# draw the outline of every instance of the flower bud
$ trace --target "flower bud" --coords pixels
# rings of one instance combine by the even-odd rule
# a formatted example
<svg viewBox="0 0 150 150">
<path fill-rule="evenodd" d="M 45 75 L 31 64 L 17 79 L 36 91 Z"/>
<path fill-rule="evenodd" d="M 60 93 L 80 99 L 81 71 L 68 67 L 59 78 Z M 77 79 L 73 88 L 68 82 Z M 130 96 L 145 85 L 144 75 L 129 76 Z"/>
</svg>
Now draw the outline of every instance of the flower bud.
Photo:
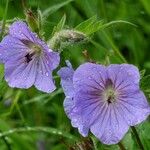
<svg viewBox="0 0 150 150">
<path fill-rule="evenodd" d="M 39 30 L 38 19 L 30 9 L 28 9 L 25 14 L 26 16 L 26 20 L 28 23 L 28 24 L 32 30 L 33 32 L 37 32 L 38 34 Z"/>
<path fill-rule="evenodd" d="M 66 29 L 64 30 L 59 31 L 61 32 L 56 32 L 52 38 L 50 39 L 49 44 L 49 45 L 52 49 L 59 50 L 64 47 L 68 46 L 69 45 L 78 44 L 86 42 L 88 39 L 88 38 L 84 33 L 71 29 L 72 30 Z"/>
</svg>

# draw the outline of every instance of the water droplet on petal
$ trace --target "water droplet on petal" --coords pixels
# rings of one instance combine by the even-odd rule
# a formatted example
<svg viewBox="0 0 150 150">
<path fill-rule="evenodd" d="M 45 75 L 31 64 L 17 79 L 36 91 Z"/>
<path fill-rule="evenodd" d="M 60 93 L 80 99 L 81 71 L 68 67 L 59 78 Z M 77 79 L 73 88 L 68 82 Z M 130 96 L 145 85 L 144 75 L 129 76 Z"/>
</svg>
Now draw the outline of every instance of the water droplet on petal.
<svg viewBox="0 0 150 150">
<path fill-rule="evenodd" d="M 47 78 L 49 75 L 47 71 L 46 74 Z"/>
<path fill-rule="evenodd" d="M 73 112 L 75 112 L 73 113 L 77 112 L 77 108 L 75 106 L 72 111 Z"/>
<path fill-rule="evenodd" d="M 93 78 L 90 76 L 87 78 L 90 80 Z"/>
</svg>

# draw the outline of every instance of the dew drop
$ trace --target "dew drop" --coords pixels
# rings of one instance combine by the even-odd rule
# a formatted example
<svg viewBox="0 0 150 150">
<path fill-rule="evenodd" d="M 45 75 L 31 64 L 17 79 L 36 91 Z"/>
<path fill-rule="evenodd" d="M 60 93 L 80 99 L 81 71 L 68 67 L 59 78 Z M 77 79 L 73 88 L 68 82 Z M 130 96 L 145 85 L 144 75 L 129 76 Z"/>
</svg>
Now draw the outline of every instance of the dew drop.
<svg viewBox="0 0 150 150">
<path fill-rule="evenodd" d="M 90 76 L 87 78 L 90 80 L 93 78 Z"/>
<path fill-rule="evenodd" d="M 133 74 L 130 72 L 128 72 L 128 75 L 131 76 Z"/>
<path fill-rule="evenodd" d="M 79 83 L 80 83 L 80 80 L 77 80 L 74 82 Z"/>
<path fill-rule="evenodd" d="M 77 112 L 77 108 L 75 106 L 72 111 L 73 112 L 75 112 L 73 113 Z"/>
<path fill-rule="evenodd" d="M 46 74 L 47 78 L 49 75 L 47 71 Z"/>
<path fill-rule="evenodd" d="M 49 61 L 47 59 L 46 64 L 49 64 Z"/>
<path fill-rule="evenodd" d="M 78 121 L 77 120 L 76 118 L 74 119 L 73 120 L 74 123 Z"/>
<path fill-rule="evenodd" d="M 71 78 L 68 77 L 67 80 L 70 81 L 71 81 Z"/>
</svg>

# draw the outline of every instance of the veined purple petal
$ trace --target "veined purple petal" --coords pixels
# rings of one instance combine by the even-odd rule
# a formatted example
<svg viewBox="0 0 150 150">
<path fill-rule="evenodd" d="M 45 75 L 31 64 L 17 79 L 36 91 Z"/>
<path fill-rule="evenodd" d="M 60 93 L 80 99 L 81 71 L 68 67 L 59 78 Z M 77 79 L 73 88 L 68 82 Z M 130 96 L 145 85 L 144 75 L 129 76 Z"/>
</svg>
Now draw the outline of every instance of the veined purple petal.
<svg viewBox="0 0 150 150">
<path fill-rule="evenodd" d="M 58 52 L 54 52 L 48 51 L 45 53 L 45 57 L 47 65 L 49 66 L 51 70 L 52 70 L 56 69 L 59 64 L 60 60 L 60 57 Z"/>
<path fill-rule="evenodd" d="M 74 101 L 72 97 L 66 97 L 63 104 L 64 106 L 65 113 L 67 114 L 68 118 L 71 118 L 72 114 L 72 111 L 74 107 Z"/>
<path fill-rule="evenodd" d="M 35 40 L 35 36 L 30 30 L 26 23 L 22 21 L 18 21 L 14 22 L 10 27 L 9 30 L 9 34 L 12 36 L 17 38 L 21 40 L 25 40 L 32 41 L 34 44 Z"/>
<path fill-rule="evenodd" d="M 90 63 L 86 63 L 82 65 L 80 65 L 80 66 L 75 72 L 73 78 L 73 82 L 75 89 L 75 90 L 79 91 L 77 90 L 86 91 L 96 91 L 98 92 L 104 89 L 104 86 L 107 78 L 106 69 L 104 66 Z"/>
<path fill-rule="evenodd" d="M 124 119 L 129 126 L 133 126 L 145 120 L 150 114 L 150 107 L 147 101 L 145 96 L 144 96 L 143 92 L 139 91 L 137 93 L 129 95 L 125 97 L 120 97 L 116 106 L 121 113 L 124 118 Z"/>
<path fill-rule="evenodd" d="M 36 75 L 37 73 L 37 61 L 34 59 L 27 64 L 28 63 L 22 63 L 23 59 L 21 59 L 21 60 L 17 62 L 16 60 L 16 62 L 12 61 L 7 61 L 5 64 L 5 78 L 9 85 L 9 86 L 13 87 L 22 88 L 28 88 L 32 86 L 34 84 Z M 16 64 L 13 64 L 14 63 Z"/>
<path fill-rule="evenodd" d="M 71 120 L 75 118 L 74 117 L 76 118 L 76 115 L 77 113 L 79 117 L 80 115 L 80 119 L 76 120 L 78 121 L 78 125 L 76 126 L 79 130 L 82 126 L 83 127 L 89 130 L 92 124 L 93 125 L 95 122 L 99 117 L 103 111 L 106 107 L 107 106 L 105 102 L 104 104 L 104 101 L 101 101 L 100 97 L 92 95 L 89 93 L 84 93 L 78 92 L 76 93 L 75 94 L 74 99 L 75 103 L 74 107 L 76 108 L 76 112 L 74 112 L 74 109 L 73 112 L 75 113 L 71 113 L 74 114 L 71 116 Z"/>
<path fill-rule="evenodd" d="M 58 72 L 58 74 L 61 78 L 61 84 L 65 94 L 67 97 L 71 97 L 71 99 L 74 95 L 73 79 L 74 70 L 72 68 L 68 67 L 65 67 L 61 68 Z"/>
<path fill-rule="evenodd" d="M 119 142 L 123 137 L 127 131 L 128 131 L 129 127 L 122 116 L 121 116 L 120 112 L 118 112 L 117 108 L 112 104 L 110 104 L 107 109 L 107 110 L 102 113 L 101 116 L 102 117 L 99 117 L 91 127 L 91 132 L 101 141 L 105 144 L 111 145 L 109 144 L 115 144 Z"/>
<path fill-rule="evenodd" d="M 36 88 L 44 92 L 45 92 L 49 93 L 54 91 L 56 87 L 55 87 L 52 75 L 52 72 L 50 68 L 47 64 L 45 59 L 41 58 L 40 57 L 38 64 L 36 79 L 34 84 Z"/>
<path fill-rule="evenodd" d="M 4 62 L 13 58 L 14 60 L 14 56 L 16 59 L 16 57 L 23 56 L 27 53 L 28 49 L 21 41 L 16 38 L 9 35 L 5 36 L 0 44 L 0 60 Z"/>
<path fill-rule="evenodd" d="M 131 90 L 138 89 L 139 85 L 137 84 L 139 84 L 140 76 L 138 68 L 132 65 L 126 64 L 116 65 L 118 64 L 114 64 L 109 66 L 108 66 L 107 70 L 109 78 L 111 79 L 114 84 L 116 89 L 121 90 L 125 88 L 129 90 Z"/>
</svg>

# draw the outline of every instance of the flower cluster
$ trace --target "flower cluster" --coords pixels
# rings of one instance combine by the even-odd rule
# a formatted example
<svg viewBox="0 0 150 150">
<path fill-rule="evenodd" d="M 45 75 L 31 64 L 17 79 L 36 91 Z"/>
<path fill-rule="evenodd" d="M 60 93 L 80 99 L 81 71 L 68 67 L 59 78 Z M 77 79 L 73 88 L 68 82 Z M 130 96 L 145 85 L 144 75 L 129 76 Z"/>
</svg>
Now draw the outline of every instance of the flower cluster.
<svg viewBox="0 0 150 150">
<path fill-rule="evenodd" d="M 78 68 L 74 71 L 70 65 L 61 69 L 58 73 L 61 78 L 61 83 L 65 93 L 66 97 L 64 103 L 64 108 L 67 115 L 71 120 L 72 126 L 78 128 L 79 132 L 84 136 L 88 135 L 89 130 L 101 141 L 106 144 L 115 144 L 119 142 L 123 137 L 128 130 L 129 126 L 133 126 L 141 122 L 147 118 L 150 113 L 150 108 L 144 95 L 139 86 L 140 75 L 138 70 L 135 66 L 127 64 L 105 66 L 91 63 L 85 63 Z"/>
<path fill-rule="evenodd" d="M 141 91 L 139 86 L 140 76 L 138 68 L 132 65 L 126 64 L 114 64 L 107 66 L 91 63 L 86 63 L 80 66 L 75 70 L 73 69 L 71 64 L 67 61 L 67 67 L 61 68 L 58 72 L 58 74 L 61 78 L 61 84 L 66 97 L 64 101 L 64 108 L 67 115 L 70 119 L 73 127 L 78 128 L 79 132 L 84 136 L 87 136 L 90 130 L 99 140 L 106 144 L 115 144 L 120 141 L 128 130 L 130 126 L 133 126 L 145 120 L 150 115 L 150 107 L 143 92 Z M 52 75 L 53 70 L 56 69 L 59 64 L 60 58 L 58 52 L 53 52 L 46 44 L 46 43 L 39 38 L 36 33 L 31 32 L 26 23 L 21 21 L 16 21 L 10 26 L 8 35 L 4 37 L 0 44 L 0 62 L 5 64 L 5 79 L 8 83 L 10 87 L 23 88 L 27 89 L 33 85 L 41 91 L 49 93 L 55 90 L 55 86 Z M 79 32 L 71 31 L 75 34 L 70 34 L 69 30 L 63 30 L 61 37 L 65 38 L 65 42 L 71 38 L 71 41 L 79 41 L 83 40 L 84 34 L 83 35 Z M 54 45 L 58 38 L 52 40 Z"/>
</svg>

